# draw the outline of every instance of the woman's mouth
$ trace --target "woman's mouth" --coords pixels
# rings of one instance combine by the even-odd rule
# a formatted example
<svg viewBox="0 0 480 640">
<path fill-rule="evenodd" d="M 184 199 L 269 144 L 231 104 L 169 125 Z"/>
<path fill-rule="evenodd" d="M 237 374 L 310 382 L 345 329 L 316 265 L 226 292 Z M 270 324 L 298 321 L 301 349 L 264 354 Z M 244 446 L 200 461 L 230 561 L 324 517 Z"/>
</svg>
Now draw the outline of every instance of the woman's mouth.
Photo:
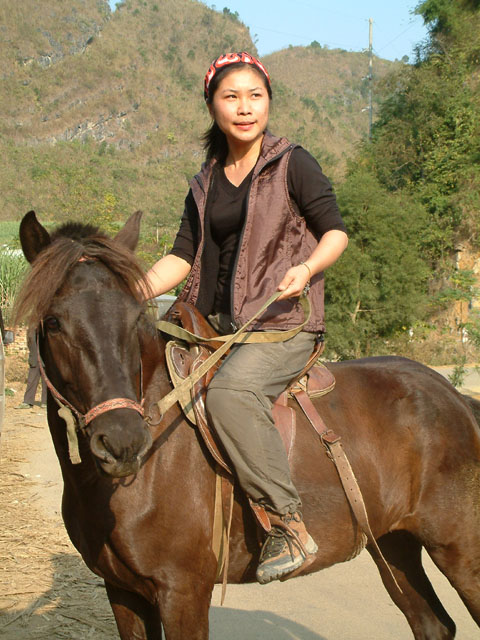
<svg viewBox="0 0 480 640">
<path fill-rule="evenodd" d="M 255 123 L 253 122 L 238 122 L 240 123 L 235 123 L 235 126 L 242 130 L 248 130 L 252 127 L 253 127 Z"/>
</svg>

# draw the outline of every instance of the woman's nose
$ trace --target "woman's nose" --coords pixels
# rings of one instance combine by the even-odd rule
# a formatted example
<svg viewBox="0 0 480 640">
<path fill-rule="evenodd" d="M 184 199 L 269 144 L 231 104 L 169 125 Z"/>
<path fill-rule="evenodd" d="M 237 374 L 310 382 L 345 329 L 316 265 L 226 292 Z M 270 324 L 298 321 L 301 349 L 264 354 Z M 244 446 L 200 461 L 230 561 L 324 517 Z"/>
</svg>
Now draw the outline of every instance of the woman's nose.
<svg viewBox="0 0 480 640">
<path fill-rule="evenodd" d="M 238 109 L 239 113 L 250 113 L 251 111 L 250 101 L 246 98 L 239 100 Z"/>
</svg>

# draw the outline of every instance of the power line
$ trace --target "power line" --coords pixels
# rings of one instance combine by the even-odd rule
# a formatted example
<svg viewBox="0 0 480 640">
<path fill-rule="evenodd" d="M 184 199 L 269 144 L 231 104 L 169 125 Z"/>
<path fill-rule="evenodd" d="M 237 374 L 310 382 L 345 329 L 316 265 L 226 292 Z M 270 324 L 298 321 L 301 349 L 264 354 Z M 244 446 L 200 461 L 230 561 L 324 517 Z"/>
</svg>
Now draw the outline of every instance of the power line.
<svg viewBox="0 0 480 640">
<path fill-rule="evenodd" d="M 258 31 L 265 31 L 298 39 L 304 42 L 307 40 L 305 33 L 301 34 L 297 34 L 269 28 L 258 25 L 250 25 L 250 29 L 255 32 Z M 382 45 L 379 49 L 375 48 L 375 53 L 377 54 L 397 40 L 409 30 L 416 26 L 414 23 L 408 27 L 392 39 L 385 44 Z M 350 47 L 344 43 L 328 41 L 321 39 L 321 43 L 328 45 L 342 48 L 346 50 L 350 50 Z M 311 36 L 315 41 L 315 37 Z"/>
<path fill-rule="evenodd" d="M 411 23 L 406 29 L 396 36 L 391 40 L 381 47 L 378 51 L 380 51 L 384 49 L 403 35 L 408 31 L 415 26 L 416 26 L 415 23 Z"/>
<path fill-rule="evenodd" d="M 299 35 L 301 34 L 295 34 L 288 32 L 281 31 L 273 29 L 260 26 L 251 25 L 250 28 L 251 30 L 256 32 L 258 30 L 263 31 L 267 31 L 269 32 L 287 36 L 294 38 L 298 38 L 304 41 L 306 40 L 305 34 Z M 329 41 L 322 40 L 323 43 L 331 46 L 335 46 L 340 47 L 346 49 L 347 47 L 342 43 L 333 42 Z"/>
<path fill-rule="evenodd" d="M 373 113 L 373 99 L 372 95 L 373 79 L 373 20 L 371 17 L 369 20 L 369 72 L 368 76 L 369 80 L 369 140 L 371 140 L 372 135 Z"/>
<path fill-rule="evenodd" d="M 341 48 L 348 51 L 352 51 L 351 44 L 347 44 L 339 42 L 323 40 L 319 33 L 310 34 L 306 33 L 294 33 L 250 23 L 248 26 L 252 32 L 262 32 L 276 34 L 294 39 L 298 45 L 307 46 L 307 40 L 313 41 L 316 40 L 325 45 L 336 48 Z M 323 5 L 323 3 L 315 4 L 307 1 L 297 0 L 294 7 L 305 7 L 312 10 L 312 15 L 318 15 L 319 10 L 326 15 L 331 15 L 336 14 L 340 16 L 345 20 L 347 19 L 352 22 L 365 21 L 365 18 L 358 16 L 342 12 Z M 375 50 L 375 54 L 378 55 L 388 47 L 417 25 L 412 18 L 410 24 L 393 38 Z M 365 50 L 365 47 L 357 45 L 359 51 Z M 243 6 L 239 5 L 237 7 L 241 14 Z M 272 51 L 276 50 L 275 46 L 279 47 L 279 45 L 272 45 Z M 229 6 L 238 4 L 229 1 Z M 312 19 L 312 25 L 316 21 Z M 401 55 L 400 51 L 397 55 Z M 375 22 L 377 28 L 378 24 Z"/>
</svg>

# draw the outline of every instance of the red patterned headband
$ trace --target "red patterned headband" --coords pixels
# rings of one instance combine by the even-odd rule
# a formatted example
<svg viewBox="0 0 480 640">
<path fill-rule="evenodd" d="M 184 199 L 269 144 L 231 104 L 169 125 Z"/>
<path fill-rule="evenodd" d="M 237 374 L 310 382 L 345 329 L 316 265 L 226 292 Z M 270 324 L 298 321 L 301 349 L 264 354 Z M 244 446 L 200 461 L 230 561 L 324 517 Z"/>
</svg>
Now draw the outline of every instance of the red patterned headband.
<svg viewBox="0 0 480 640">
<path fill-rule="evenodd" d="M 238 53 L 229 53 L 222 55 L 213 61 L 204 79 L 204 96 L 207 101 L 209 96 L 208 92 L 210 84 L 215 74 L 226 66 L 235 63 L 245 63 L 257 67 L 265 76 L 270 86 L 270 77 L 266 69 L 260 61 L 246 52 L 242 52 Z"/>
</svg>

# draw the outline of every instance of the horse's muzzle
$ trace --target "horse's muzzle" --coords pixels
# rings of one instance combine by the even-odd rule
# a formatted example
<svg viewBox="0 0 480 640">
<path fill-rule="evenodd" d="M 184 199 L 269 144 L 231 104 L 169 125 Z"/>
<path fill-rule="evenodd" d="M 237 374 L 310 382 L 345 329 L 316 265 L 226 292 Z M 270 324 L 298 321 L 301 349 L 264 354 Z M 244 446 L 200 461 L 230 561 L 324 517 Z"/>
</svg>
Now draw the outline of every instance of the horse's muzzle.
<svg viewBox="0 0 480 640">
<path fill-rule="evenodd" d="M 143 458 L 152 445 L 152 437 L 143 420 L 141 426 L 132 430 L 131 425 L 109 425 L 111 428 L 96 428 L 91 436 L 90 443 L 91 450 L 99 466 L 103 472 L 113 477 L 123 477 L 136 474 L 141 466 Z"/>
</svg>

